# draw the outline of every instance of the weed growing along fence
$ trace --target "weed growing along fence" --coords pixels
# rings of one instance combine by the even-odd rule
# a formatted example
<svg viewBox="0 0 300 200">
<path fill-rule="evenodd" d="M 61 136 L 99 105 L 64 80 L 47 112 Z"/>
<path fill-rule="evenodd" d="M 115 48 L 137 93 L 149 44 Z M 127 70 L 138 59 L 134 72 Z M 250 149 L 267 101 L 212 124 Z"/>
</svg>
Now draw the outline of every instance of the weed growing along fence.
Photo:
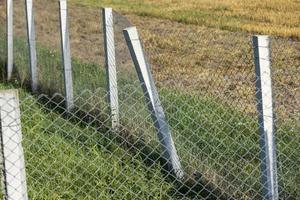
<svg viewBox="0 0 300 200">
<path fill-rule="evenodd" d="M 22 90 L 20 104 L 28 193 L 30 199 L 78 199 L 82 198 L 98 199 L 195 199 L 199 198 L 214 199 L 261 199 L 263 194 L 261 179 L 261 151 L 259 130 L 260 126 L 256 109 L 256 82 L 253 51 L 251 37 L 243 33 L 234 33 L 178 24 L 165 21 L 154 25 L 145 17 L 142 22 L 134 18 L 141 29 L 141 34 L 158 87 L 158 92 L 184 173 L 184 179 L 179 180 L 165 168 L 164 151 L 161 147 L 139 82 L 122 31 L 131 25 L 125 18 L 114 12 L 114 27 L 119 106 L 120 130 L 114 132 L 111 126 L 106 79 L 101 13 L 99 9 L 69 6 L 69 21 L 75 110 L 71 113 L 66 110 L 63 102 L 64 96 L 64 82 L 60 48 L 59 9 L 57 2 L 35 1 L 33 5 L 35 11 L 37 46 L 38 92 L 45 95 L 31 95 Z M 280 199 L 295 199 L 299 194 L 299 132 L 299 58 L 299 42 L 278 38 L 272 38 L 272 72 L 276 129 L 278 189 Z M 14 80 L 24 86 L 30 84 L 29 59 L 24 5 L 22 1 L 16 1 L 14 8 Z M 5 30 L 1 30 L 1 63 L 6 64 L 6 43 Z M 1 24 L 5 24 L 5 18 L 1 17 Z"/>
</svg>

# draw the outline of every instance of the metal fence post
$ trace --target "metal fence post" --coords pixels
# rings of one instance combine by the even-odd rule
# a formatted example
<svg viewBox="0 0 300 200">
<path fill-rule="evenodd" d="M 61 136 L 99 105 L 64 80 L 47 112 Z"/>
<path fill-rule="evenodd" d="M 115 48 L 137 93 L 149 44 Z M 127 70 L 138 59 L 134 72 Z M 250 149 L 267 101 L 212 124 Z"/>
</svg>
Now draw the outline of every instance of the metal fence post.
<svg viewBox="0 0 300 200">
<path fill-rule="evenodd" d="M 256 84 L 257 106 L 259 117 L 259 128 L 261 140 L 261 156 L 262 162 L 261 166 L 262 172 L 263 198 L 267 200 L 277 200 L 278 198 L 277 166 L 275 138 L 275 132 L 274 115 L 273 108 L 272 89 L 271 72 L 270 49 L 270 40 L 269 36 L 253 36 L 253 41 L 255 61 L 256 80 Z"/>
<path fill-rule="evenodd" d="M 64 75 L 64 82 L 65 94 L 66 108 L 69 112 L 72 109 L 74 101 L 73 98 L 74 98 L 73 93 L 73 84 L 72 75 L 71 56 L 70 49 L 69 32 L 68 21 L 67 16 L 68 18 L 67 9 L 67 0 L 61 0 L 59 1 L 60 13 L 60 20 L 61 40 L 61 44 L 63 61 Z"/>
<path fill-rule="evenodd" d="M 114 31 L 113 15 L 112 8 L 103 8 L 102 12 L 103 18 L 103 25 L 105 56 L 106 71 L 107 83 L 108 99 L 110 106 L 110 111 L 112 123 L 112 128 L 113 130 L 117 130 L 119 125 L 119 112 L 118 97 L 117 76 L 116 66 L 115 53 Z"/>
<path fill-rule="evenodd" d="M 1 147 L 3 163 L 3 177 L 5 193 L 4 195 L 6 200 L 14 200 L 18 199 L 23 200 L 28 200 L 27 191 L 24 155 L 23 153 L 22 142 L 21 124 L 20 117 L 20 112 L 18 94 L 18 90 L 6 90 L 4 91 L 0 91 L 0 103 L 1 137 Z"/>
<path fill-rule="evenodd" d="M 150 70 L 149 66 L 147 64 L 142 46 L 140 41 L 138 32 L 136 27 L 131 27 L 123 30 L 125 39 L 127 43 L 132 58 L 140 81 L 145 96 L 146 102 L 151 113 L 154 124 L 158 132 L 158 136 L 164 151 L 165 158 L 167 159 L 169 168 L 175 174 L 177 178 L 182 179 L 184 174 L 182 169 L 178 155 L 173 141 L 169 127 L 165 118 L 165 114 L 159 99 L 158 93 L 155 86 Z"/>
<path fill-rule="evenodd" d="M 34 0 L 26 0 L 26 11 L 27 29 L 27 33 L 29 49 L 30 72 L 31 82 L 31 88 L 33 92 L 36 92 L 38 87 L 38 73 L 37 64 L 36 45 L 35 27 L 34 18 L 33 3 L 32 1 Z"/>
<path fill-rule="evenodd" d="M 7 27 L 7 80 L 10 81 L 12 77 L 13 65 L 13 0 L 8 0 L 6 1 L 7 5 L 6 3 Z"/>
</svg>

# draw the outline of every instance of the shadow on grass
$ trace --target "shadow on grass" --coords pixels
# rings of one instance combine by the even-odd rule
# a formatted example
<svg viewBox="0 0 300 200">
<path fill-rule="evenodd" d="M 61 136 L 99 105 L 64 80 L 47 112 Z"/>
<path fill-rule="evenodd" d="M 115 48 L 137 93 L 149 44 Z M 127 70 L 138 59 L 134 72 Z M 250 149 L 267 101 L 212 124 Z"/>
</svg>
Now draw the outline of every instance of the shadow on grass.
<svg viewBox="0 0 300 200">
<path fill-rule="evenodd" d="M 84 128 L 88 125 L 95 128 L 100 133 L 105 135 L 102 139 L 104 138 L 110 142 L 112 141 L 128 153 L 141 158 L 147 167 L 151 167 L 158 163 L 161 167 L 161 171 L 166 181 L 173 183 L 174 187 L 170 192 L 170 196 L 179 197 L 188 197 L 193 198 L 198 197 L 202 197 L 206 199 L 228 199 L 221 191 L 221 190 L 212 185 L 208 180 L 204 180 L 199 172 L 193 179 L 193 181 L 189 180 L 180 180 L 176 179 L 174 173 L 169 170 L 167 160 L 162 157 L 162 153 L 159 153 L 159 150 L 155 149 L 145 142 L 142 138 L 130 133 L 130 130 L 124 125 L 120 127 L 119 131 L 115 132 L 110 128 L 108 116 L 99 109 L 94 109 L 87 112 L 76 106 L 75 105 L 71 112 L 66 112 L 64 99 L 60 96 L 56 96 L 50 100 L 45 95 L 43 98 L 39 98 L 39 102 L 62 115 L 65 119 Z M 69 136 L 66 133 L 65 137 L 67 140 Z M 109 150 L 109 146 L 105 148 Z M 81 140 L 85 140 L 83 137 Z M 45 91 L 50 91 L 49 89 Z"/>
<path fill-rule="evenodd" d="M 75 105 L 70 113 L 66 111 L 64 97 L 57 94 L 55 89 L 40 86 L 37 93 L 33 94 L 41 105 L 47 109 L 43 112 L 46 112 L 50 110 L 56 112 L 71 122 L 83 128 L 90 126 L 94 128 L 100 133 L 105 135 L 105 137 L 102 135 L 101 139 L 108 140 L 108 144 L 112 142 L 122 148 L 127 153 L 141 158 L 147 167 L 151 167 L 157 164 L 161 165 L 161 171 L 164 176 L 163 179 L 168 182 L 173 184 L 174 187 L 169 191 L 169 195 L 175 199 L 183 197 L 192 199 L 197 198 L 202 198 L 214 200 L 215 199 L 229 199 L 228 195 L 224 194 L 220 189 L 210 183 L 210 181 L 203 178 L 200 173 L 194 174 L 192 179 L 188 178 L 184 178 L 183 180 L 178 180 L 172 171 L 170 171 L 167 160 L 163 158 L 161 153 L 148 144 L 141 138 L 131 133 L 124 123 L 117 132 L 112 131 L 109 124 L 109 116 L 99 109 L 95 108 L 91 110 L 86 111 Z M 21 83 L 17 80 L 20 80 L 20 76 L 14 69 L 12 80 L 9 82 L 15 87 L 23 87 L 26 91 L 31 93 L 30 84 L 29 80 L 25 80 Z M 1 67 L 1 81 L 5 83 L 9 83 L 6 79 L 5 75 L 6 73 L 6 62 L 0 59 L 0 64 L 5 67 Z M 88 139 L 89 135 L 85 137 L 76 138 L 79 142 L 83 142 Z M 75 139 L 67 134 L 63 135 L 63 137 L 68 140 Z M 109 151 L 111 151 L 109 145 L 104 147 Z M 99 148 L 104 146 L 99 143 Z M 39 94 L 46 94 L 44 95 L 37 95 Z M 185 177 L 191 177 L 190 175 Z M 97 141 L 96 139 L 92 141 Z"/>
</svg>

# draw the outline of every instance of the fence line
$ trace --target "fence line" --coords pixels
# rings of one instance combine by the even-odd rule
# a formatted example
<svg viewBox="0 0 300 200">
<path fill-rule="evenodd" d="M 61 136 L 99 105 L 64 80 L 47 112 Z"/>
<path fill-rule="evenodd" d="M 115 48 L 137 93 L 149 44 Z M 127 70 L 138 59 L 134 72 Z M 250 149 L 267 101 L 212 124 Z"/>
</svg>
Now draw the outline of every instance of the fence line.
<svg viewBox="0 0 300 200">
<path fill-rule="evenodd" d="M 60 11 L 60 20 L 61 40 L 61 44 L 63 59 L 64 75 L 64 79 L 65 99 L 66 107 L 69 112 L 72 108 L 74 103 L 73 84 L 72 72 L 71 55 L 70 49 L 69 34 L 68 19 L 67 0 L 61 0 L 59 1 Z"/>
<path fill-rule="evenodd" d="M 76 115 L 75 124 L 85 120 L 87 128 L 97 120 L 97 131 L 78 137 L 80 148 L 87 146 L 89 142 L 93 143 L 92 151 L 96 151 L 93 145 L 103 142 L 113 143 L 116 135 L 122 139 L 121 145 L 127 145 L 132 148 L 116 159 L 124 164 L 123 159 L 132 150 L 141 153 L 145 162 L 158 160 L 137 147 L 138 145 L 147 146 L 143 143 L 154 134 L 157 134 L 165 157 L 168 162 L 169 172 L 182 182 L 189 181 L 190 176 L 195 182 L 207 179 L 208 185 L 212 184 L 212 189 L 206 192 L 221 198 L 222 194 L 239 199 L 258 199 L 277 200 L 283 195 L 286 199 L 296 197 L 299 191 L 289 187 L 294 183 L 292 177 L 288 177 L 289 183 L 284 185 L 286 174 L 295 172 L 293 166 L 297 161 L 296 156 L 297 146 L 292 146 L 276 149 L 275 136 L 282 144 L 296 142 L 284 139 L 286 135 L 296 138 L 298 133 L 297 128 L 286 131 L 293 125 L 282 126 L 280 136 L 275 133 L 275 115 L 273 105 L 271 71 L 269 36 L 254 36 L 252 45 L 254 53 L 246 52 L 254 56 L 256 80 L 250 83 L 256 86 L 256 102 L 258 113 L 250 116 L 243 115 L 224 103 L 211 98 L 190 96 L 180 91 L 163 88 L 159 97 L 143 47 L 136 27 L 129 27 L 123 31 L 123 41 L 129 49 L 131 58 L 139 79 L 137 86 L 141 86 L 144 93 L 139 93 L 136 88 L 122 86 L 123 82 L 128 83 L 123 74 L 117 72 L 120 66 L 116 65 L 116 33 L 112 9 L 106 8 L 102 10 L 104 42 L 104 50 L 106 65 L 107 91 L 89 91 L 78 98 L 74 98 L 73 86 L 72 72 L 81 67 L 87 69 L 85 74 L 89 79 L 99 65 L 85 65 L 76 59 L 72 67 L 71 58 L 68 19 L 67 0 L 60 0 L 60 23 L 63 72 L 65 79 L 65 96 L 66 108 L 60 108 L 60 103 L 51 98 L 47 100 L 41 100 L 45 105 L 38 104 L 43 110 L 48 104 L 67 112 Z M 38 85 L 33 86 L 32 66 L 36 65 L 36 53 L 35 41 L 34 14 L 32 8 L 32 0 L 26 0 L 26 12 L 31 71 L 32 90 L 36 89 Z M 42 130 L 47 134 L 57 131 L 68 141 L 79 128 L 72 124 L 71 133 L 67 136 L 63 127 L 58 127 L 53 121 L 54 129 L 48 128 L 49 121 Z M 220 86 L 226 88 L 218 78 L 228 80 L 227 75 L 223 74 L 215 79 L 210 73 L 217 73 L 217 69 L 205 73 L 210 81 L 209 83 L 220 81 Z M 180 196 L 188 196 L 190 191 L 196 198 L 200 189 L 195 186 L 189 187 L 185 185 L 186 189 L 178 188 L 172 190 L 189 190 Z M 277 171 L 277 165 L 281 165 L 291 167 L 291 172 L 281 175 Z M 105 113 L 107 103 L 101 99 L 107 95 L 110 105 L 110 114 Z M 113 191 L 135 193 L 124 185 L 125 190 L 118 188 Z M 145 114 L 140 96 L 145 99 L 148 109 Z M 201 58 L 200 52 L 198 59 L 186 63 L 199 67 L 197 63 Z M 151 39 L 153 43 L 157 42 L 163 49 L 169 44 Z M 136 115 L 141 115 L 143 125 L 139 124 Z M 8 46 L 7 57 L 11 58 L 9 51 L 14 48 Z M 127 107 L 125 111 L 119 112 L 119 106 Z M 277 153 L 284 157 L 277 163 Z M 9 12 L 6 24 L 12 23 Z M 150 111 L 152 119 L 149 124 L 147 117 Z M 239 79 L 243 82 L 245 78 L 241 72 Z M 256 138 L 260 133 L 260 148 Z M 108 181 L 113 182 L 118 178 L 114 176 Z M 105 123 L 108 119 L 111 124 L 108 128 Z M 259 125 L 259 134 L 256 134 L 256 125 Z M 153 121 L 156 132 L 148 128 L 153 126 Z M 121 121 L 119 118 L 120 113 L 125 116 Z M 168 192 L 165 197 L 175 197 Z M 31 101 L 27 113 L 36 107 L 31 108 Z M 153 152 L 156 147 L 151 143 L 153 149 L 147 150 Z M 126 120 L 134 121 L 129 126 Z M 256 158 L 258 152 L 262 154 L 260 158 Z M 176 51 L 175 43 L 171 53 Z M 87 192 L 83 191 L 84 195 L 90 193 L 88 188 Z M 289 147 L 294 150 L 285 152 Z M 105 134 L 111 131 L 117 134 Z M 97 172 L 88 175 L 96 176 Z M 247 166 L 239 166 L 240 162 Z M 7 44 L 12 37 L 7 38 Z M 84 118 L 78 118 L 77 113 Z M 241 93 L 245 93 L 236 86 Z M 32 118 L 25 118 L 31 122 Z M 211 191 L 218 191 L 216 195 Z M 51 53 L 55 60 L 56 55 Z M 114 131 L 121 127 L 119 132 Z M 21 60 L 16 60 L 19 65 Z M 1 117 L 6 115 L 1 112 Z M 181 73 L 185 73 L 183 67 Z M 94 135 L 99 136 L 95 140 Z M 107 183 L 108 187 L 114 187 Z M 62 61 L 59 56 L 58 62 Z M 164 58 L 169 61 L 170 57 Z M 260 165 L 261 169 L 255 168 Z M 261 195 L 260 189 L 264 190 Z M 253 63 L 252 57 L 249 61 Z M 88 177 L 85 173 L 83 177 Z"/>
<path fill-rule="evenodd" d="M 277 200 L 278 198 L 277 168 L 276 156 L 275 133 L 273 106 L 272 87 L 271 74 L 270 51 L 270 40 L 269 36 L 254 36 L 253 39 L 255 66 L 256 75 L 257 79 L 256 83 L 257 91 L 257 104 L 259 116 L 259 129 L 261 137 L 261 149 L 262 158 L 261 156 L 262 164 L 262 181 L 264 196 L 263 194 L 264 199 L 271 200 Z"/>
<path fill-rule="evenodd" d="M 126 41 L 134 63 L 142 88 L 144 92 L 146 103 L 150 111 L 156 128 L 158 132 L 158 136 L 164 150 L 165 157 L 168 162 L 169 168 L 175 174 L 177 178 L 182 179 L 184 175 L 171 134 L 171 132 L 166 121 L 164 111 L 161 105 L 157 91 L 151 74 L 150 69 L 146 62 L 145 57 L 143 50 L 136 27 L 131 27 L 124 30 L 124 36 Z"/>
<path fill-rule="evenodd" d="M 113 15 L 112 8 L 104 8 L 102 9 L 103 21 L 103 28 L 104 42 L 105 54 L 106 74 L 107 82 L 108 100 L 110 104 L 110 110 L 112 129 L 117 130 L 119 126 L 119 114 L 118 95 L 117 76 L 116 63 L 115 52 L 114 29 Z"/>
<path fill-rule="evenodd" d="M 38 86 L 38 72 L 37 63 L 36 44 L 36 39 L 35 28 L 34 15 L 33 4 L 32 0 L 26 0 L 26 11 L 27 31 L 28 43 L 29 53 L 30 73 L 31 84 L 31 88 L 33 92 L 37 92 Z"/>
</svg>

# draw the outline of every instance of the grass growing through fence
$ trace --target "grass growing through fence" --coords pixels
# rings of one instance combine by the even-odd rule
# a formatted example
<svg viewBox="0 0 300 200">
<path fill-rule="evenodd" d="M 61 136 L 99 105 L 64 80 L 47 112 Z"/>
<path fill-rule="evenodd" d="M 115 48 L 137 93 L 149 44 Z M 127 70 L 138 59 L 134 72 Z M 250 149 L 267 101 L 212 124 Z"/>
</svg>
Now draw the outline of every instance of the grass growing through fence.
<svg viewBox="0 0 300 200">
<path fill-rule="evenodd" d="M 256 116 L 250 116 L 233 108 L 211 98 L 201 98 L 197 95 L 187 94 L 166 89 L 162 89 L 159 93 L 175 138 L 175 143 L 181 157 L 186 164 L 187 169 L 192 166 L 190 174 L 197 174 L 196 176 L 203 178 L 204 177 L 239 199 L 261 199 L 260 192 L 262 186 L 260 183 L 260 153 L 258 125 Z M 298 164 L 300 155 L 297 151 L 300 140 L 299 134 L 300 128 L 299 124 L 295 126 L 295 121 L 289 121 L 281 124 L 277 123 L 276 143 L 278 147 L 278 158 L 279 190 L 281 198 L 286 199 L 293 199 L 300 195 L 299 187 L 299 182 L 294 174 L 299 174 L 299 168 Z M 198 173 L 202 173 L 202 177 Z"/>
<path fill-rule="evenodd" d="M 175 138 L 175 143 L 186 171 L 191 176 L 192 184 L 197 184 L 203 177 L 226 192 L 243 199 L 250 198 L 259 198 L 260 182 L 259 137 L 256 117 L 250 116 L 224 104 L 210 97 L 204 98 L 170 89 L 161 89 L 160 96 L 172 131 Z M 39 191 L 45 191 L 45 195 L 50 195 L 51 191 L 58 191 L 56 195 L 65 194 L 67 199 L 77 194 L 79 185 L 83 187 L 79 189 L 80 195 L 87 194 L 96 195 L 100 194 L 90 188 L 96 184 L 100 176 L 112 171 L 106 171 L 101 175 L 96 169 L 104 163 L 111 163 L 110 156 L 115 157 L 114 164 L 118 166 L 116 170 L 127 171 L 126 165 L 131 169 L 135 167 L 129 160 L 129 156 L 125 158 L 125 168 L 119 159 L 124 153 L 124 149 L 114 146 L 111 153 L 106 155 L 104 149 L 99 148 L 98 142 L 104 147 L 103 138 L 96 134 L 94 129 L 74 126 L 54 113 L 36 111 L 37 120 L 47 118 L 44 124 L 40 125 L 28 118 L 23 120 L 29 123 L 28 128 L 32 137 L 40 132 L 46 132 L 45 137 L 40 140 L 33 138 L 27 141 L 29 146 L 33 141 L 45 145 L 45 152 L 53 152 L 49 164 L 54 163 L 56 167 L 66 159 L 63 154 L 70 155 L 72 159 L 65 165 L 59 167 L 63 175 L 54 175 L 53 182 L 35 186 L 44 188 Z M 122 74 L 120 78 L 120 91 L 121 117 L 123 125 L 129 130 L 129 134 L 140 137 L 155 149 L 157 145 L 156 135 L 144 102 L 143 96 L 138 84 L 134 85 L 130 79 Z M 292 198 L 300 196 L 299 183 L 294 175 L 298 173 L 299 152 L 297 149 L 300 142 L 299 133 L 300 127 L 288 124 L 280 124 L 277 133 L 280 165 L 279 172 L 281 197 Z M 94 94 L 95 89 L 99 87 L 105 87 L 105 72 L 96 64 L 85 63 L 75 59 L 73 62 L 75 93 L 80 94 L 85 88 L 92 91 L 79 101 L 79 105 L 84 106 L 86 101 L 107 108 L 105 101 L 106 95 L 105 91 Z M 51 52 L 41 46 L 38 48 L 39 66 L 43 69 L 40 73 L 45 80 L 56 82 L 56 77 L 60 77 L 62 72 L 61 63 L 59 54 Z M 15 64 L 21 74 L 27 74 L 28 62 L 26 55 L 26 46 L 24 40 L 18 38 L 15 44 L 16 53 Z M 92 173 L 84 171 L 84 177 L 76 179 L 75 174 L 66 172 L 77 162 L 90 165 Z M 48 173 L 44 176 L 43 174 L 35 175 L 29 184 L 39 184 L 34 181 L 35 177 L 47 177 L 53 175 L 53 171 L 40 164 L 39 160 L 47 160 L 42 154 L 40 159 L 29 161 L 40 168 L 42 173 Z M 119 175 L 116 171 L 114 178 L 134 182 L 138 175 L 144 177 L 144 173 L 135 175 L 128 173 Z M 33 143 L 32 149 L 28 150 L 28 154 L 34 156 L 33 152 L 39 152 L 39 147 Z M 157 198 L 168 195 L 167 191 L 171 186 L 167 183 L 163 183 L 167 185 Z M 88 143 L 76 142 L 87 135 L 92 136 Z M 70 188 L 66 194 L 64 188 L 60 188 L 59 180 L 63 177 L 65 187 Z M 41 80 L 41 85 L 47 85 L 55 91 L 60 88 Z M 155 176 L 160 177 L 153 184 L 161 183 L 163 175 L 154 170 Z M 119 191 L 123 192 L 134 186 L 125 184 Z M 143 194 L 157 192 L 157 186 L 151 189 Z M 112 194 L 108 190 L 108 193 L 103 194 L 103 198 L 110 198 Z M 61 140 L 66 134 L 72 136 L 65 141 Z M 142 163 L 138 163 L 138 169 L 144 170 Z M 99 188 L 104 187 L 105 181 L 101 180 Z M 43 195 L 33 190 L 31 195 Z M 81 147 L 85 146 L 89 147 L 88 153 Z M 79 171 L 82 170 L 81 166 L 75 169 Z M 135 193 L 129 193 L 129 199 Z M 57 144 L 60 149 L 54 149 Z M 29 105 L 33 104 L 36 108 L 33 100 Z M 116 196 L 120 194 L 116 189 Z M 95 173 L 95 179 L 91 180 Z M 58 196 L 52 198 L 64 198 Z M 75 183 L 69 182 L 74 179 Z"/>
<path fill-rule="evenodd" d="M 114 143 L 114 140 L 110 133 L 101 132 L 88 125 L 84 126 L 72 123 L 64 118 L 59 114 L 42 104 L 34 97 L 22 90 L 20 90 L 23 141 L 23 145 L 25 153 L 27 180 L 28 188 L 30 199 L 137 199 L 169 199 L 168 195 L 171 185 L 164 180 L 158 165 L 154 165 L 150 167 L 145 166 L 141 157 L 132 155 Z M 0 88 L 5 89 L 10 88 L 1 84 Z"/>
</svg>

